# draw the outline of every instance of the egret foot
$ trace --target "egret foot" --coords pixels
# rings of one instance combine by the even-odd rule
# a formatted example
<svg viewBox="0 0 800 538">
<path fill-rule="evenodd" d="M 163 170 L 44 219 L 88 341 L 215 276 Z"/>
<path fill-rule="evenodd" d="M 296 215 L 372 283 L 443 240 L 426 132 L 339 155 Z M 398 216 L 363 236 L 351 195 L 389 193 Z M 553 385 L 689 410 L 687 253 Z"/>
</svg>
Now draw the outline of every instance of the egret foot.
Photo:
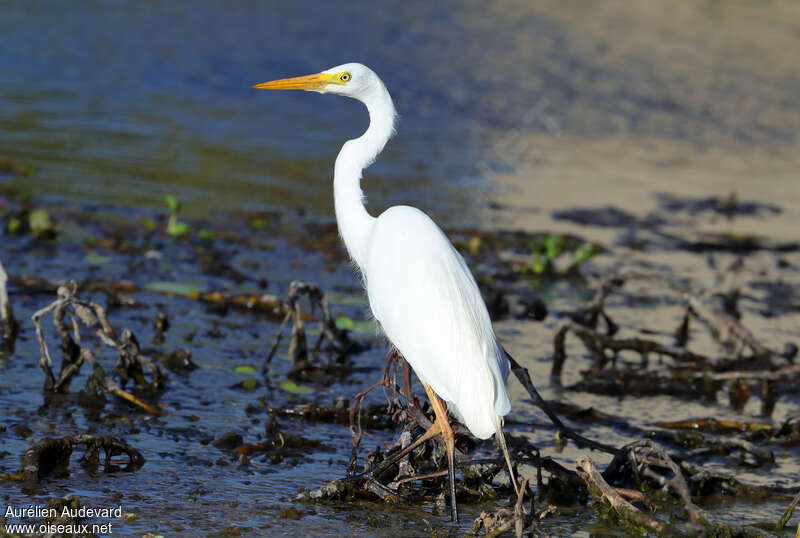
<svg viewBox="0 0 800 538">
<path fill-rule="evenodd" d="M 454 434 L 447 418 L 447 413 L 445 404 L 435 393 L 430 386 L 424 385 L 436 417 L 430 428 L 423 434 L 407 447 L 391 457 L 385 460 L 369 471 L 359 476 L 368 476 L 376 479 L 398 461 L 410 453 L 423 443 L 441 434 L 448 459 L 448 476 L 451 504 L 451 519 L 454 523 L 458 522 L 458 517 L 455 487 L 455 464 L 454 460 L 455 450 Z"/>
<path fill-rule="evenodd" d="M 401 459 L 410 453 L 423 443 L 435 437 L 441 433 L 439 422 L 434 422 L 430 428 L 406 448 L 388 458 L 370 470 L 358 476 L 359 477 L 369 476 L 375 478 L 377 478 L 384 472 Z"/>
<path fill-rule="evenodd" d="M 454 434 L 447 417 L 446 407 L 443 401 L 438 397 L 430 386 L 425 384 L 425 389 L 431 402 L 436 417 L 436 421 L 434 425 L 438 425 L 446 451 L 448 462 L 448 477 L 451 505 L 451 519 L 453 523 L 458 523 L 458 516 L 456 499 L 455 480 L 454 453 L 455 449 Z"/>
</svg>

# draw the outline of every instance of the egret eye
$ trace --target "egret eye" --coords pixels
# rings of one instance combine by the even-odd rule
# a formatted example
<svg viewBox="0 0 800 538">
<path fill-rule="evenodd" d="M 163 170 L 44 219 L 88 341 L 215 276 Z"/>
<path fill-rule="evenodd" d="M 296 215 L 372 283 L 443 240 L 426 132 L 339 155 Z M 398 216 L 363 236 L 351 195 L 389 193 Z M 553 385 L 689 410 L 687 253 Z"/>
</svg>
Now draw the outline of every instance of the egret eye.
<svg viewBox="0 0 800 538">
<path fill-rule="evenodd" d="M 348 73 L 344 73 L 340 75 L 340 80 L 343 82 L 347 82 L 351 79 L 351 75 Z"/>
</svg>

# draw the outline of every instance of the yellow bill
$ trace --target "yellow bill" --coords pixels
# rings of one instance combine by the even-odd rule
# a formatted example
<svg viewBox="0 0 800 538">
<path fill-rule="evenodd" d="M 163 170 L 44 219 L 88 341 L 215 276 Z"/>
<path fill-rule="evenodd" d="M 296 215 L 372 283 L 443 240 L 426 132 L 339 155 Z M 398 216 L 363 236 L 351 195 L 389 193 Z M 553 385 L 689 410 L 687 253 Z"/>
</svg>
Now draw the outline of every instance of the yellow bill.
<svg viewBox="0 0 800 538">
<path fill-rule="evenodd" d="M 293 89 L 318 91 L 324 89 L 324 87 L 330 84 L 341 84 L 340 79 L 341 74 L 316 73 L 317 74 L 281 79 L 261 83 L 253 86 L 256 89 L 279 90 L 288 90 Z"/>
</svg>

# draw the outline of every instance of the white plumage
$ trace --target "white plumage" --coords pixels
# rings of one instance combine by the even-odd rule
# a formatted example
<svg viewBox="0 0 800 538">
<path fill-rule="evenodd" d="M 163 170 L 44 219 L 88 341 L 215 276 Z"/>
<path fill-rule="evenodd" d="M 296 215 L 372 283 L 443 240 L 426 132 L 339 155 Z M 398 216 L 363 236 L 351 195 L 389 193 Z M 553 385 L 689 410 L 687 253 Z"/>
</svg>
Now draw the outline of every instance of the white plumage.
<svg viewBox="0 0 800 538">
<path fill-rule="evenodd" d="M 436 225 L 427 215 L 412 207 L 398 206 L 386 210 L 375 222 L 369 243 L 365 268 L 366 286 L 371 308 L 389 339 L 411 366 L 422 382 L 430 385 L 438 395 L 448 403 L 448 409 L 456 415 L 476 437 L 487 439 L 496 432 L 496 415 L 505 416 L 511 408 L 504 384 L 509 372 L 508 362 L 497 343 L 486 308 L 474 279 L 463 259 Z"/>
</svg>

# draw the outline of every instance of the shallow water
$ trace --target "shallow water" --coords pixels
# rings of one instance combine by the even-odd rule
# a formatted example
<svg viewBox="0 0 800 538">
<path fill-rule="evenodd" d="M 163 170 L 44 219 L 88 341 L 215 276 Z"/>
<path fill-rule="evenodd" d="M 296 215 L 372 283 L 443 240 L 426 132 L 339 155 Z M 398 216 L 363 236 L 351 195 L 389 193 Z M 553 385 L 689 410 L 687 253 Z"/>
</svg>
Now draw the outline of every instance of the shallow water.
<svg viewBox="0 0 800 538">
<path fill-rule="evenodd" d="M 75 6 L 54 1 L 1 6 L 0 155 L 33 167 L 33 176 L 0 175 L 0 186 L 49 209 L 63 229 L 56 244 L 3 234 L 0 256 L 8 272 L 57 279 L 131 280 L 142 286 L 157 281 L 176 281 L 211 290 L 259 291 L 258 280 L 268 280 L 267 292 L 282 294 L 291 279 L 307 280 L 341 294 L 333 310 L 358 320 L 368 317 L 357 282 L 334 237 L 322 247 L 304 248 L 317 225 L 332 223 L 331 164 L 342 142 L 365 128 L 366 116 L 356 102 L 316 94 L 255 92 L 248 86 L 271 78 L 313 72 L 350 60 L 364 61 L 385 79 L 401 115 L 398 134 L 368 174 L 364 185 L 374 212 L 395 203 L 414 203 L 449 229 L 464 227 L 574 233 L 612 247 L 585 267 L 590 275 L 624 264 L 653 266 L 701 284 L 713 277 L 704 255 L 674 249 L 656 241 L 642 253 L 626 247 L 625 229 L 554 219 L 555 210 L 611 205 L 641 219 L 658 210 L 658 192 L 687 197 L 729 196 L 777 205 L 782 212 L 728 220 L 712 212 L 661 211 L 672 219 L 665 228 L 683 237 L 704 231 L 757 234 L 774 241 L 796 241 L 799 225 L 800 66 L 796 63 L 800 9 L 792 2 L 683 1 L 665 14 L 656 4 L 616 2 L 482 2 L 376 4 L 239 2 L 232 7 L 205 0 L 195 2 L 98 2 Z M 351 397 L 379 376 L 386 350 L 377 342 L 353 359 L 358 370 L 344 383 L 315 386 L 312 396 L 298 396 L 275 387 L 246 391 L 230 388 L 243 378 L 233 368 L 244 364 L 259 368 L 278 325 L 256 316 L 231 311 L 223 317 L 193 301 L 141 292 L 134 296 L 141 308 L 111 310 L 111 322 L 134 330 L 145 348 L 188 348 L 200 368 L 184 377 L 172 374 L 161 402 L 169 412 L 162 418 L 142 417 L 113 402 L 98 415 L 74 403 L 43 407 L 37 345 L 29 317 L 53 298 L 12 288 L 12 300 L 24 328 L 14 356 L 0 362 L 0 474 L 16 471 L 19 456 L 34 439 L 88 431 L 121 436 L 143 452 L 148 463 L 136 473 L 89 476 L 75 463 L 70 477 L 49 479 L 33 490 L 4 485 L 3 504 L 40 503 L 56 495 L 77 494 L 87 503 L 118 504 L 137 515 L 135 522 L 114 522 L 123 535 L 210 533 L 234 526 L 244 533 L 337 535 L 344 533 L 415 535 L 448 531 L 446 515 L 432 513 L 432 507 L 389 509 L 380 505 L 299 506 L 299 520 L 284 512 L 295 492 L 343 475 L 349 454 L 348 428 L 281 420 L 281 429 L 323 442 L 324 449 L 273 463 L 257 458 L 246 468 L 208 441 L 235 430 L 251 442 L 264 435 L 265 414 L 245 410 L 263 397 L 272 408 L 304 400 L 330 404 L 337 395 Z M 758 401 L 736 414 L 722 395 L 715 405 L 664 398 L 619 398 L 557 390 L 547 384 L 557 313 L 579 307 L 592 292 L 570 280 L 539 289 L 554 315 L 543 322 L 498 321 L 498 334 L 533 373 L 545 395 L 627 418 L 635 425 L 697 417 L 756 420 Z M 213 242 L 214 253 L 248 276 L 242 283 L 199 267 L 191 246 L 158 235 L 152 247 L 160 259 L 87 246 L 86 237 L 101 237 L 120 223 L 136 224 L 167 212 L 161 198 L 169 192 L 182 201 L 182 216 L 199 225 L 250 235 L 251 245 Z M 755 300 L 743 308 L 745 326 L 777 348 L 798 336 L 800 305 L 791 297 L 785 310 L 766 318 Z M 746 294 L 762 300 L 767 292 L 759 283 L 782 280 L 797 288 L 798 252 L 782 255 L 789 266 L 781 269 L 770 251 L 747 256 L 742 281 Z M 556 454 L 550 430 L 527 431 L 519 422 L 546 422 L 512 380 L 512 435 L 524 435 L 569 468 L 582 453 L 573 447 Z M 614 303 L 615 318 L 624 328 L 677 326 L 682 310 L 666 300 L 649 311 Z M 800 483 L 796 451 L 782 448 L 774 468 L 735 472 L 746 483 Z M 777 519 L 787 503 L 771 502 L 717 508 L 716 516 L 741 523 Z M 589 510 L 544 523 L 552 535 L 587 535 L 596 519 Z M 580 344 L 572 341 L 564 385 L 574 383 L 588 363 Z M 156 311 L 167 309 L 173 324 L 163 345 L 149 343 Z M 632 439 L 626 433 L 585 424 L 586 435 L 614 444 Z M 776 423 L 799 410 L 796 395 L 782 395 L 772 418 Z M 253 229 L 240 209 L 274 213 L 275 225 Z M 493 505 L 463 506 L 462 531 Z M 270 377 L 276 385 L 290 368 L 285 357 L 274 362 Z M 692 335 L 699 348 L 712 354 L 715 345 L 699 329 Z M 26 439 L 14 432 L 22 423 L 33 431 Z M 725 252 L 714 255 L 722 267 L 733 257 Z M 375 432 L 382 441 L 392 441 L 392 432 Z M 635 231 L 651 241 L 644 226 Z"/>
</svg>

